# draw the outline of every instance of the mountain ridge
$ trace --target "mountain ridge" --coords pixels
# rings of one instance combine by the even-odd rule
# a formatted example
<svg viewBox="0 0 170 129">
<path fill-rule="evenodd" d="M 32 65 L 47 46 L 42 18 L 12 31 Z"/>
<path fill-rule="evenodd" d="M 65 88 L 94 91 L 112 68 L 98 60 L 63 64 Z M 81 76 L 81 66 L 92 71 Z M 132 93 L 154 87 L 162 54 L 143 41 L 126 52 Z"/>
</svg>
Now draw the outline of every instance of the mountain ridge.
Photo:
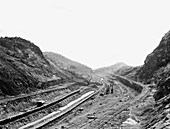
<svg viewBox="0 0 170 129">
<path fill-rule="evenodd" d="M 82 70 L 81 68 L 83 68 L 83 70 L 85 69 L 85 71 L 83 71 L 81 72 L 92 72 L 92 69 L 89 67 L 76 61 L 74 61 L 60 54 L 52 52 L 43 52 L 43 53 L 45 57 L 53 62 L 55 62 L 56 66 L 57 66 L 63 69 L 69 69 L 74 71 L 74 68 L 75 70 L 77 66 L 78 70 L 76 71 Z"/>
</svg>

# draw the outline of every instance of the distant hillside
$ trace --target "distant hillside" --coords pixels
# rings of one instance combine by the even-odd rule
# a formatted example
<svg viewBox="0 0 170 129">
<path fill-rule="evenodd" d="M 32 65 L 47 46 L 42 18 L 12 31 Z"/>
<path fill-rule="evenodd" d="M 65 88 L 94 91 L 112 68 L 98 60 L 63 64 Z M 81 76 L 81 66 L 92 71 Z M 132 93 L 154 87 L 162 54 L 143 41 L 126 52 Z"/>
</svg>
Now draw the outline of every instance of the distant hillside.
<svg viewBox="0 0 170 129">
<path fill-rule="evenodd" d="M 76 74 L 83 75 L 85 77 L 92 74 L 92 69 L 86 66 L 75 61 L 73 61 L 59 54 L 51 52 L 45 52 L 43 53 L 45 57 L 49 60 L 59 68 L 67 71 L 75 72 Z"/>
<path fill-rule="evenodd" d="M 138 71 L 141 67 L 142 66 L 131 67 L 133 66 L 124 66 L 114 72 L 114 74 L 115 74 L 126 77 L 126 78 L 130 78 L 131 79 L 136 80 L 136 75 Z"/>
<path fill-rule="evenodd" d="M 101 72 L 101 74 L 104 73 L 112 73 L 116 71 L 122 67 L 124 66 L 128 66 L 124 63 L 120 62 L 118 63 L 117 63 L 113 65 L 107 67 L 99 68 L 94 70 L 94 73 L 100 74 Z"/>
<path fill-rule="evenodd" d="M 128 78 L 135 79 L 136 74 L 137 72 L 141 67 L 142 66 L 138 66 L 134 67 L 126 65 L 125 63 L 120 62 L 118 63 L 117 63 L 113 65 L 106 67 L 100 68 L 93 71 L 94 74 L 100 76 L 100 77 L 104 77 L 109 75 L 112 74 L 116 74 L 122 76 L 124 76 Z"/>
<path fill-rule="evenodd" d="M 101 78 L 106 79 L 107 79 L 108 76 L 110 76 L 110 74 L 122 74 L 125 72 L 123 71 L 127 69 L 124 68 L 130 68 L 128 67 L 132 68 L 131 67 L 126 65 L 125 63 L 120 62 L 118 63 L 117 63 L 113 65 L 106 67 L 100 68 L 93 70 L 93 81 L 100 81 Z M 120 70 L 119 72 L 117 71 Z"/>
</svg>

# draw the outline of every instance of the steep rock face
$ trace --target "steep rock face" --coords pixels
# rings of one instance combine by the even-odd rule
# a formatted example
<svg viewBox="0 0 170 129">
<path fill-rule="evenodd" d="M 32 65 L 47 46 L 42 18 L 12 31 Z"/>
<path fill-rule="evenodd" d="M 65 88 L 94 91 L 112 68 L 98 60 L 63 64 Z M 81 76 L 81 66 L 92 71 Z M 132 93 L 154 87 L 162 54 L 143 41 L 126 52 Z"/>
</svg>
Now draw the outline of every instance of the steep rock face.
<svg viewBox="0 0 170 129">
<path fill-rule="evenodd" d="M 29 41 L 20 38 L 14 37 L 16 38 L 10 38 L 4 37 L 6 38 L 0 38 L 0 89 L 1 93 L 9 95 L 16 95 L 24 92 L 28 92 L 37 88 L 41 88 L 41 83 L 44 82 L 51 80 L 51 78 L 55 76 L 55 78 L 65 77 L 60 73 L 60 72 L 54 69 L 52 69 L 52 67 L 43 55 L 43 54 L 39 48 L 35 45 Z"/>
<path fill-rule="evenodd" d="M 136 74 L 139 79 L 144 82 L 149 83 L 153 83 L 157 84 L 158 94 L 155 95 L 155 98 L 158 99 L 164 96 L 170 92 L 170 88 L 169 84 L 170 80 L 169 76 L 170 74 L 170 31 L 165 34 L 157 48 L 150 54 L 147 57 L 143 66 L 138 70 L 137 74 Z"/>
<path fill-rule="evenodd" d="M 170 110 L 170 62 L 170 31 L 165 34 L 157 48 L 150 54 L 146 57 L 145 63 L 136 73 L 136 78 L 145 83 L 152 83 L 156 84 L 152 86 L 153 90 L 156 89 L 156 93 L 154 92 L 155 103 L 150 106 L 143 107 L 141 111 L 142 113 L 141 115 L 140 113 L 142 129 L 148 129 L 152 128 L 161 129 L 170 128 L 170 116 L 169 118 Z"/>
<path fill-rule="evenodd" d="M 165 76 L 165 74 L 168 74 L 170 69 L 169 70 L 170 64 L 169 65 L 170 57 L 170 32 L 169 32 L 165 34 L 157 48 L 150 54 L 147 57 L 145 61 L 143 66 L 142 67 L 138 72 L 138 75 L 140 79 L 144 80 L 148 80 L 153 78 L 157 80 L 158 80 Z"/>
</svg>

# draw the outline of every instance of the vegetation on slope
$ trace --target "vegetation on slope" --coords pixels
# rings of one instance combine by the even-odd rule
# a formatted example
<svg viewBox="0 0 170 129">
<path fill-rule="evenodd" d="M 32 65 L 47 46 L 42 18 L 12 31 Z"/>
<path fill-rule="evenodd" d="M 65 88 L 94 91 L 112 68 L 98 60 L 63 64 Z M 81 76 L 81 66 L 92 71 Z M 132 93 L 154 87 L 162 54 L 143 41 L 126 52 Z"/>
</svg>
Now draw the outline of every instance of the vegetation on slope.
<svg viewBox="0 0 170 129">
<path fill-rule="evenodd" d="M 43 53 L 46 58 L 52 62 L 58 67 L 61 69 L 68 70 L 74 72 L 78 74 L 90 74 L 92 73 L 92 69 L 84 65 L 77 62 L 71 60 L 59 54 L 51 52 L 45 52 Z"/>
</svg>

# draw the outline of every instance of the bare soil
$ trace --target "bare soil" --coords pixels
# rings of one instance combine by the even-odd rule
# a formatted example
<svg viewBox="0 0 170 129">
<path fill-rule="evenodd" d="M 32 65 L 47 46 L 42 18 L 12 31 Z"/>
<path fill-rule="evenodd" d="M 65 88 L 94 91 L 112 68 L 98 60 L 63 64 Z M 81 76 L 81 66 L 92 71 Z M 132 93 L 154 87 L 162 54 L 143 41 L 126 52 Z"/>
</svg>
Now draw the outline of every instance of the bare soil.
<svg viewBox="0 0 170 129">
<path fill-rule="evenodd" d="M 123 122 L 127 119 L 131 117 L 135 119 L 137 119 L 134 114 L 138 112 L 137 108 L 140 108 L 140 106 L 135 106 L 138 105 L 143 100 L 143 96 L 146 97 L 145 93 L 149 93 L 145 91 L 145 92 L 141 94 L 137 94 L 134 90 L 128 87 L 127 87 L 118 81 L 115 81 L 114 85 L 112 84 L 103 85 L 103 87 L 101 87 L 100 92 L 92 98 L 85 102 L 75 109 L 70 114 L 65 117 L 60 121 L 55 123 L 51 126 L 45 128 L 54 129 L 120 129 L 120 127 L 124 129 L 129 127 L 129 128 L 134 128 L 134 126 L 130 127 L 132 125 L 127 125 L 123 127 Z M 135 125 L 136 129 L 141 127 L 139 125 Z M 143 101 L 144 104 L 149 105 L 145 103 L 148 101 Z M 143 104 L 142 107 L 144 106 Z"/>
</svg>

